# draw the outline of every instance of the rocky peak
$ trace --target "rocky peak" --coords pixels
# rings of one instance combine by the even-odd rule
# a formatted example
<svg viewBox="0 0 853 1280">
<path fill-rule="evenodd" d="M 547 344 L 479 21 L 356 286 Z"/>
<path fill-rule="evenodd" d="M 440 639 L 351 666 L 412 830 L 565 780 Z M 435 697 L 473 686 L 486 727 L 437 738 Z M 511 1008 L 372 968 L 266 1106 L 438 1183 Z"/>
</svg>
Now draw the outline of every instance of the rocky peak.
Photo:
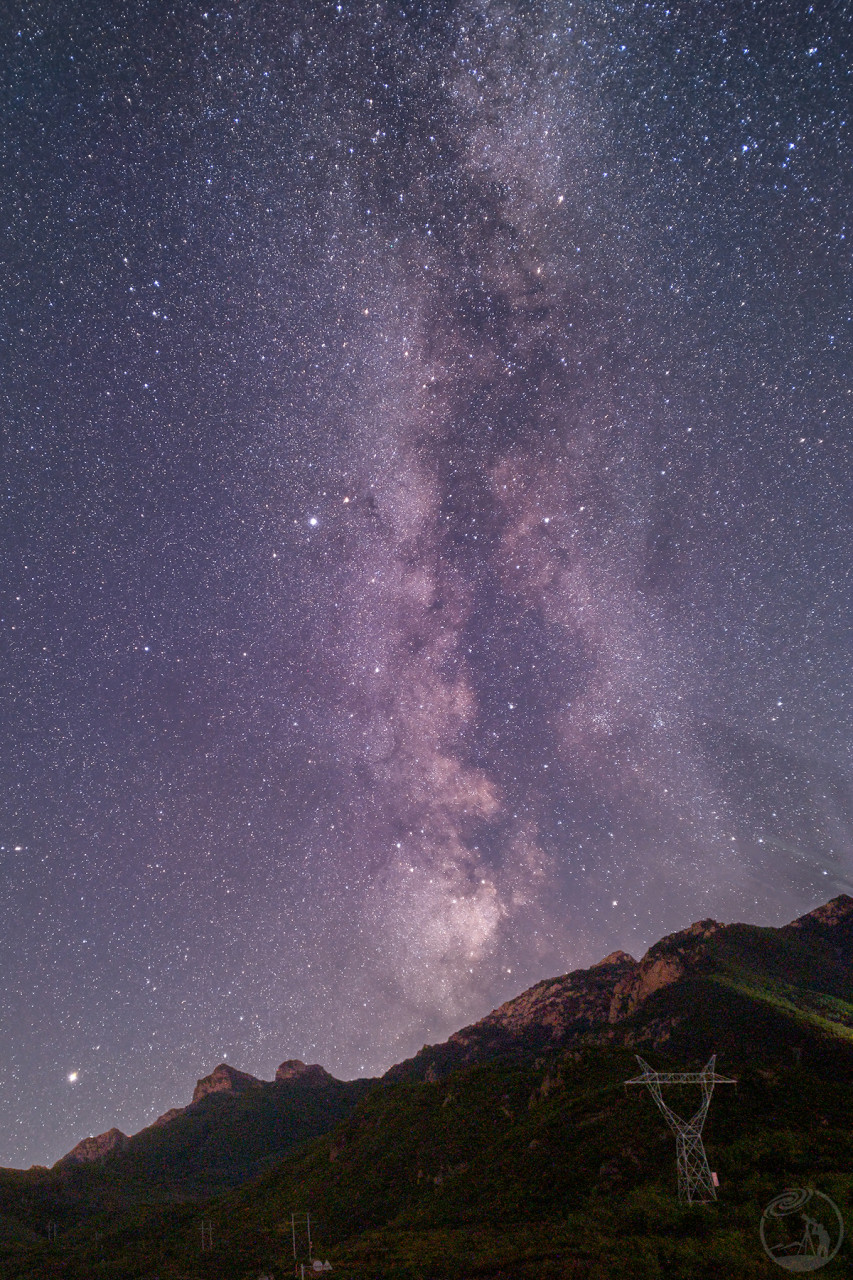
<svg viewBox="0 0 853 1280">
<path fill-rule="evenodd" d="M 117 1150 L 122 1150 L 127 1146 L 129 1139 L 119 1128 L 114 1127 L 103 1134 L 89 1137 L 81 1141 L 57 1163 L 61 1165 L 68 1163 L 83 1164 L 97 1160 Z"/>
<path fill-rule="evenodd" d="M 214 1093 L 219 1094 L 235 1095 L 257 1086 L 263 1083 L 248 1073 L 242 1072 L 225 1063 L 220 1063 L 211 1074 L 198 1080 L 193 1094 L 192 1103 L 197 1103 L 205 1097 Z"/>
<path fill-rule="evenodd" d="M 590 969 L 573 971 L 560 977 L 545 980 L 494 1010 L 478 1023 L 450 1037 L 450 1044 L 468 1045 L 475 1043 L 482 1033 L 498 1032 L 517 1037 L 533 1032 L 556 1041 L 572 1029 L 589 1026 L 597 1021 L 606 1020 L 614 982 L 636 970 L 638 962 L 625 952 L 615 951 Z"/>
<path fill-rule="evenodd" d="M 853 916 L 853 897 L 846 894 L 842 894 L 795 920 L 787 927 L 800 929 L 813 923 L 833 927 Z"/>
<path fill-rule="evenodd" d="M 169 1123 L 180 1115 L 184 1114 L 185 1108 L 177 1107 L 168 1110 L 151 1123 L 151 1128 L 159 1127 Z"/>
<path fill-rule="evenodd" d="M 654 992 L 676 981 L 706 954 L 707 942 L 725 927 L 712 919 L 705 919 L 661 940 L 653 946 L 639 962 L 623 951 L 616 950 L 587 970 L 575 971 L 557 979 L 546 980 L 495 1010 L 476 1026 L 498 1026 L 517 1036 L 535 1027 L 557 1038 L 600 1021 L 614 1023 L 629 1016 Z"/>
<path fill-rule="evenodd" d="M 726 927 L 711 918 L 694 923 L 685 929 L 663 938 L 649 949 L 638 964 L 618 981 L 614 989 L 608 1013 L 608 1021 L 612 1024 L 629 1016 L 653 993 L 677 981 L 707 953 L 705 944 Z"/>
<path fill-rule="evenodd" d="M 726 927 L 718 922 L 709 918 L 692 924 L 688 927 L 673 934 L 664 936 L 648 950 L 641 963 L 643 963 L 649 958 L 675 951 L 683 953 L 697 951 L 697 945 L 713 937 Z"/>
<path fill-rule="evenodd" d="M 621 965 L 636 965 L 637 961 L 630 955 L 620 950 L 616 950 L 605 957 L 592 966 L 593 969 L 599 969 L 606 966 Z"/>
<path fill-rule="evenodd" d="M 276 1069 L 275 1080 L 281 1083 L 297 1083 L 313 1087 L 324 1086 L 334 1082 L 334 1078 L 319 1064 L 306 1065 L 302 1061 L 293 1059 L 284 1062 Z"/>
</svg>

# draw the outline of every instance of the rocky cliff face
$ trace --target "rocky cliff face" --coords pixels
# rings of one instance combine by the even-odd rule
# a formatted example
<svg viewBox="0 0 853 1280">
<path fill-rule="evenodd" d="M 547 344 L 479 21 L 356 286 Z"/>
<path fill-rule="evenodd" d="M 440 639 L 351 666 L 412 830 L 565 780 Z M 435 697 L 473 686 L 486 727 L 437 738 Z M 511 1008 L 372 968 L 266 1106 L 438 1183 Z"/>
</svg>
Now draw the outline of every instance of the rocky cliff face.
<svg viewBox="0 0 853 1280">
<path fill-rule="evenodd" d="M 853 924 L 853 897 L 842 894 L 792 922 L 787 928 L 792 929 L 810 928 L 816 926 L 825 926 L 831 928 L 844 924 Z"/>
<path fill-rule="evenodd" d="M 750 926 L 726 926 L 707 918 L 660 940 L 638 961 L 622 951 L 613 952 L 595 966 L 541 982 L 514 999 L 500 1006 L 480 1021 L 454 1034 L 442 1045 L 426 1046 L 413 1058 L 391 1068 L 384 1078 L 388 1081 L 415 1079 L 433 1080 L 462 1065 L 521 1048 L 534 1049 L 568 1043 L 591 1032 L 611 1041 L 622 1024 L 638 1015 L 650 997 L 692 975 L 709 970 L 719 952 L 719 945 Z M 769 932 L 781 935 L 801 930 L 832 934 L 836 953 L 842 934 L 853 933 L 853 898 L 842 895 L 782 929 Z"/>
<path fill-rule="evenodd" d="M 590 969 L 577 971 L 541 983 L 494 1011 L 474 1027 L 456 1035 L 464 1038 L 465 1032 L 498 1026 L 516 1036 L 534 1028 L 545 1029 L 552 1038 L 563 1038 L 567 1032 L 602 1022 L 615 1023 L 630 1015 L 653 993 L 681 978 L 688 970 L 700 963 L 707 949 L 705 943 L 725 928 L 709 918 L 660 940 L 638 961 L 623 951 L 613 952 Z"/>
<path fill-rule="evenodd" d="M 225 1063 L 220 1063 L 211 1074 L 198 1080 L 192 1098 L 192 1104 L 196 1104 L 204 1098 L 212 1094 L 221 1094 L 234 1095 L 259 1086 L 264 1083 L 251 1075 L 237 1070 Z"/>
<path fill-rule="evenodd" d="M 85 1164 L 102 1158 L 117 1150 L 123 1150 L 129 1142 L 129 1137 L 115 1127 L 100 1135 L 88 1137 L 80 1142 L 58 1162 L 58 1166 L 73 1164 Z"/>
<path fill-rule="evenodd" d="M 639 967 L 637 961 L 623 952 L 616 952 L 590 969 L 575 971 L 561 977 L 544 981 L 495 1010 L 473 1027 L 456 1034 L 465 1038 L 466 1032 L 489 1028 L 500 1029 L 516 1036 L 535 1028 L 544 1030 L 551 1039 L 561 1038 L 570 1029 L 606 1020 L 613 996 L 614 987 L 625 982 L 630 982 Z"/>
<path fill-rule="evenodd" d="M 299 1060 L 287 1060 L 276 1069 L 275 1080 L 280 1083 L 294 1083 L 309 1087 L 324 1087 L 335 1082 L 335 1078 L 318 1064 L 307 1065 Z"/>
<path fill-rule="evenodd" d="M 208 1075 L 199 1079 L 188 1106 L 171 1108 L 140 1132 L 129 1138 L 117 1129 L 96 1137 L 86 1138 L 58 1162 L 59 1166 L 90 1162 L 129 1148 L 132 1156 L 137 1139 L 146 1134 L 150 1142 L 157 1131 L 167 1130 L 183 1117 L 186 1124 L 176 1126 L 179 1134 L 190 1132 L 203 1135 L 202 1142 L 210 1140 L 210 1134 L 221 1125 L 227 1126 L 235 1110 L 227 1102 L 249 1095 L 249 1114 L 257 1102 L 261 1126 L 268 1125 L 270 1113 L 282 1115 L 295 1132 L 305 1131 L 306 1135 L 323 1131 L 324 1125 L 342 1117 L 362 1094 L 361 1082 L 340 1082 L 318 1064 L 307 1064 L 293 1058 L 279 1065 L 273 1082 L 262 1080 L 222 1062 Z M 200 1117 L 204 1119 L 201 1129 L 189 1129 Z M 170 1139 L 164 1135 L 156 1140 L 165 1142 L 167 1151 Z M 277 1128 L 275 1142 L 280 1148 L 281 1136 Z M 302 1090 L 312 1090 L 312 1096 L 306 1097 Z M 172 1139 L 180 1144 L 183 1138 Z"/>
<path fill-rule="evenodd" d="M 622 951 L 613 952 L 588 970 L 579 970 L 542 982 L 488 1014 L 483 1020 L 452 1035 L 443 1046 L 425 1046 L 415 1058 L 392 1068 L 386 1075 L 387 1080 L 419 1078 L 432 1079 L 455 1067 L 521 1045 L 546 1047 L 622 1021 L 631 1016 L 650 995 L 684 976 L 688 969 L 701 961 L 707 941 L 724 927 L 707 919 L 660 941 L 639 961 Z"/>
<path fill-rule="evenodd" d="M 149 1127 L 154 1128 L 166 1125 L 185 1112 L 186 1108 L 176 1107 L 168 1110 L 162 1115 L 157 1118 Z"/>
<path fill-rule="evenodd" d="M 692 968 L 697 967 L 707 953 L 706 943 L 722 931 L 724 926 L 709 919 L 693 924 L 687 929 L 666 937 L 653 946 L 633 969 L 623 974 L 614 985 L 607 1016 L 608 1023 L 614 1024 L 631 1015 L 655 992 L 679 980 Z"/>
<path fill-rule="evenodd" d="M 269 1083 L 232 1067 L 222 1062 L 209 1075 L 197 1081 L 190 1106 L 196 1104 L 212 1094 L 235 1096 L 249 1089 L 269 1087 Z M 275 1082 L 301 1085 L 309 1087 L 320 1087 L 335 1083 L 335 1078 L 318 1064 L 307 1065 L 296 1059 L 284 1061 L 276 1070 Z M 169 1110 L 152 1123 L 152 1127 L 162 1126 L 186 1112 L 187 1108 L 177 1107 Z"/>
</svg>

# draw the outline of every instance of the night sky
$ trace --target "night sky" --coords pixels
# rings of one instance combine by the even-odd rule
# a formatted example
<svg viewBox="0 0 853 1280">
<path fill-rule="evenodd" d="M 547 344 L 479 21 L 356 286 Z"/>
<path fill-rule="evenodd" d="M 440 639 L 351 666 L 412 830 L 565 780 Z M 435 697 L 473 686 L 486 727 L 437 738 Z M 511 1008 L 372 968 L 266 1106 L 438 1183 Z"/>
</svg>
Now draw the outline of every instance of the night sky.
<svg viewBox="0 0 853 1280">
<path fill-rule="evenodd" d="M 268 1079 L 283 1058 L 319 1061 L 340 1077 L 377 1073 L 543 978 L 594 962 L 618 946 L 634 954 L 700 917 L 782 924 L 853 884 L 851 213 L 853 7 L 848 3 L 641 3 L 612 0 L 187 4 L 34 0 L 5 7 L 2 22 L 2 661 L 0 672 L 0 1164 L 51 1163 L 81 1138 L 115 1124 L 129 1132 L 190 1097 L 194 1081 L 221 1060 Z"/>
</svg>

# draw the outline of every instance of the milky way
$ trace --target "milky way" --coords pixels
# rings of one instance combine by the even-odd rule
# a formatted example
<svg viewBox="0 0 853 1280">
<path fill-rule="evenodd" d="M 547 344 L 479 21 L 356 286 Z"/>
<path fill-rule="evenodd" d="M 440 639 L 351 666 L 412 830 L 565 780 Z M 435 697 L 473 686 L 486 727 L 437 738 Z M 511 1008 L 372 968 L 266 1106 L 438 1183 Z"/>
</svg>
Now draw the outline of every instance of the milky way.
<svg viewBox="0 0 853 1280">
<path fill-rule="evenodd" d="M 0 991 L 1 1163 L 51 1162 L 81 1137 L 116 1124 L 131 1132 L 190 1095 L 193 1081 L 223 1059 L 268 1079 L 283 1058 L 319 1061 L 340 1076 L 377 1073 L 543 977 L 595 961 L 618 946 L 637 955 L 659 936 L 705 916 L 778 924 L 852 885 L 853 846 L 850 563 L 850 66 L 853 13 L 848 5 L 515 3 L 175 6 L 30 3 L 4 19 L 4 509 Z"/>
</svg>

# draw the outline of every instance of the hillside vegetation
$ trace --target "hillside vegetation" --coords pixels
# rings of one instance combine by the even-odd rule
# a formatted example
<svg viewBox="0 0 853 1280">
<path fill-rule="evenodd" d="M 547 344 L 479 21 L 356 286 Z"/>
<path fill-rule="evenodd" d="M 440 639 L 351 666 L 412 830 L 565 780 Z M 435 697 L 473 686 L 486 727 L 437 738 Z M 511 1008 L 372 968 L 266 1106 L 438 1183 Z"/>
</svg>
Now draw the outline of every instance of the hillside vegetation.
<svg viewBox="0 0 853 1280">
<path fill-rule="evenodd" d="M 830 1196 L 853 1228 L 853 900 L 841 899 L 783 930 L 701 924 L 661 942 L 639 963 L 620 956 L 590 971 L 544 982 L 447 1043 L 424 1050 L 378 1083 L 365 1082 L 347 1115 L 234 1189 L 200 1203 L 185 1193 L 195 1177 L 257 1166 L 263 1113 L 239 1095 L 182 1129 L 187 1145 L 171 1148 L 170 1205 L 162 1204 L 164 1180 L 141 1145 L 109 1156 L 61 1203 L 66 1170 L 3 1174 L 0 1275 L 14 1279 L 87 1277 L 242 1278 L 292 1275 L 290 1213 L 311 1213 L 317 1252 L 342 1277 L 550 1276 L 606 1280 L 669 1278 L 747 1280 L 774 1273 L 757 1236 L 762 1207 L 788 1186 L 813 1186 Z M 720 1182 L 719 1200 L 707 1206 L 678 1206 L 674 1142 L 646 1090 L 622 1083 L 637 1073 L 636 1050 L 660 1069 L 697 1069 L 716 1051 L 719 1070 L 739 1083 L 715 1090 L 704 1141 Z M 668 1090 L 667 1101 L 683 1116 L 696 1109 L 698 1094 L 687 1086 Z M 56 1244 L 44 1240 L 43 1216 L 51 1205 L 63 1214 Z M 851 1274 L 849 1243 L 821 1274 L 831 1277 Z M 201 1219 L 211 1222 L 213 1250 L 201 1253 Z"/>
</svg>

